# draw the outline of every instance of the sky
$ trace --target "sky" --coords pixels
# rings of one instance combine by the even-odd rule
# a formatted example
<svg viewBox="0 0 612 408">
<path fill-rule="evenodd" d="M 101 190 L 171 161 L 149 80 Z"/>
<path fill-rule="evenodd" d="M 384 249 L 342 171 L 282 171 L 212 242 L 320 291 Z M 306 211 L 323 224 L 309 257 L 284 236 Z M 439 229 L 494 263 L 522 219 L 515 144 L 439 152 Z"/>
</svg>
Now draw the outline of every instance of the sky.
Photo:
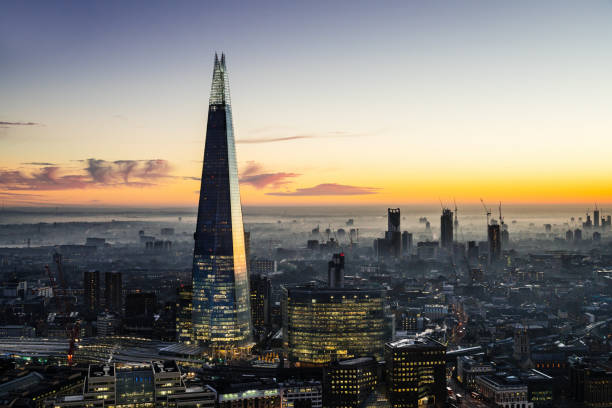
<svg viewBox="0 0 612 408">
<path fill-rule="evenodd" d="M 349 1 L 276 2 L 190 1 L 6 1 L 0 16 L 0 198 L 5 206 L 89 205 L 94 206 L 197 206 L 204 144 L 207 107 L 215 52 L 225 52 L 229 75 L 243 205 L 392 205 L 446 202 L 477 203 L 482 196 L 486 201 L 512 203 L 612 203 L 612 1 Z"/>
</svg>

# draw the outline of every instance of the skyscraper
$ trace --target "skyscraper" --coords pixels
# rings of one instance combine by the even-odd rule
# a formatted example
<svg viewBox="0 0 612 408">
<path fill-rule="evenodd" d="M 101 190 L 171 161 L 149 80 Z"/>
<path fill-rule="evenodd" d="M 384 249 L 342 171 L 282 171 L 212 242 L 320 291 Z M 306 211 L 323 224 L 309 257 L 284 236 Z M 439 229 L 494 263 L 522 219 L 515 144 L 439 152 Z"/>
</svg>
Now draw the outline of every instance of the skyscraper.
<svg viewBox="0 0 612 408">
<path fill-rule="evenodd" d="M 196 230 L 194 235 L 195 243 L 193 265 L 193 328 L 196 342 L 207 343 L 216 348 L 242 346 L 249 342 L 251 337 L 251 320 L 249 298 L 249 285 L 246 262 L 244 234 L 233 129 L 229 87 L 224 54 L 220 59 L 215 55 L 212 84 L 209 105 L 205 147 Z"/>
<path fill-rule="evenodd" d="M 488 227 L 488 236 L 489 258 L 489 263 L 497 262 L 501 257 L 501 250 L 502 252 L 501 243 L 500 228 L 499 224 L 489 224 Z"/>
<path fill-rule="evenodd" d="M 453 241 L 453 214 L 451 210 L 445 208 L 442 213 L 441 220 L 441 236 L 440 234 L 441 247 L 447 249 L 452 249 Z"/>
<path fill-rule="evenodd" d="M 389 254 L 393 257 L 398 258 L 401 254 L 401 248 L 402 240 L 401 242 L 400 219 L 400 208 L 393 209 L 388 207 L 388 228 L 385 237 L 388 246 Z"/>
<path fill-rule="evenodd" d="M 97 271 L 85 271 L 83 277 L 84 301 L 86 312 L 91 313 L 97 313 L 100 303 L 100 272 L 96 270 Z"/>
</svg>

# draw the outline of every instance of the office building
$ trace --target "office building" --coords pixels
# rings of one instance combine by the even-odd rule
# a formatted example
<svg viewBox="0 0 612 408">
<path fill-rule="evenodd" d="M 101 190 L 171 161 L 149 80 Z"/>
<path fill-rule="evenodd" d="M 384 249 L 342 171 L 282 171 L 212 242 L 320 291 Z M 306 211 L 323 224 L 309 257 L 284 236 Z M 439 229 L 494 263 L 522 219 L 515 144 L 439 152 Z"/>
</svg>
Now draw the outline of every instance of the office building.
<svg viewBox="0 0 612 408">
<path fill-rule="evenodd" d="M 447 250 L 451 250 L 453 243 L 453 212 L 449 209 L 443 209 L 441 217 L 441 228 L 440 241 L 441 247 Z"/>
<path fill-rule="evenodd" d="M 392 408 L 399 408 L 417 407 L 423 405 L 441 408 L 446 407 L 446 347 L 433 339 L 425 338 L 408 338 L 385 344 L 385 371 L 387 390 L 387 397 Z"/>
<path fill-rule="evenodd" d="M 272 287 L 270 279 L 266 275 L 251 274 L 249 278 L 250 282 L 250 292 L 251 314 L 253 329 L 259 335 L 265 334 L 270 324 L 270 305 L 272 293 Z"/>
<path fill-rule="evenodd" d="M 362 357 L 353 359 L 344 360 L 331 364 L 325 371 L 324 381 L 325 393 L 325 407 L 330 408 L 359 408 L 375 390 L 377 385 L 377 361 L 372 357 Z"/>
<path fill-rule="evenodd" d="M 330 288 L 319 283 L 314 282 L 307 284 L 282 286 L 283 343 L 288 353 L 289 361 L 296 366 L 316 366 L 325 365 L 333 361 L 349 358 L 367 356 L 382 357 L 383 346 L 388 332 L 384 312 L 385 291 L 380 289 L 364 289 L 348 287 L 342 288 Z"/>
<path fill-rule="evenodd" d="M 572 230 L 571 229 L 567 231 L 566 232 L 565 237 L 566 241 L 571 242 L 574 240 L 574 234 Z"/>
<path fill-rule="evenodd" d="M 191 285 L 181 285 L 177 290 L 176 317 L 176 327 L 177 341 L 186 344 L 191 344 L 193 340 L 192 311 L 193 310 L 192 303 L 192 289 Z"/>
<path fill-rule="evenodd" d="M 214 408 L 217 398 L 216 390 L 208 386 L 189 387 L 184 382 L 180 368 L 174 361 L 155 361 L 148 363 L 123 363 L 99 365 L 90 365 L 84 382 L 82 394 L 58 397 L 52 407 L 105 407 L 128 408 L 149 407 L 153 408 L 170 407 L 191 407 Z"/>
<path fill-rule="evenodd" d="M 129 317 L 151 317 L 157 312 L 157 301 L 155 293 L 131 293 L 126 296 L 125 303 L 125 314 Z"/>
<path fill-rule="evenodd" d="M 574 232 L 574 241 L 581 241 L 582 239 L 582 230 L 580 229 L 575 229 Z"/>
<path fill-rule="evenodd" d="M 489 264 L 493 263 L 500 260 L 502 250 L 501 243 L 500 228 L 499 224 L 489 224 L 488 227 L 488 246 L 489 250 L 488 255 Z"/>
<path fill-rule="evenodd" d="M 475 379 L 475 385 L 477 390 L 486 400 L 495 404 L 495 406 L 505 408 L 514 408 L 518 407 L 527 408 L 533 408 L 534 404 L 528 400 L 528 388 L 526 384 L 521 381 L 518 377 L 511 375 L 502 375 L 490 374 L 479 376 Z"/>
<path fill-rule="evenodd" d="M 120 272 L 105 272 L 105 309 L 110 312 L 119 313 L 119 315 L 122 311 L 122 276 Z"/>
<path fill-rule="evenodd" d="M 254 258 L 250 262 L 249 274 L 263 275 L 266 276 L 271 275 L 277 272 L 277 263 L 275 260 L 259 258 Z M 311 249 L 318 249 L 320 244 L 316 240 L 316 248 Z"/>
<path fill-rule="evenodd" d="M 344 253 L 339 254 L 333 254 L 332 260 L 328 264 L 328 284 L 329 288 L 344 288 L 344 270 L 345 260 Z"/>
<path fill-rule="evenodd" d="M 243 383 L 233 382 L 220 387 L 216 387 L 218 393 L 217 404 L 217 408 L 281 408 L 281 399 L 278 384 L 272 381 L 259 381 L 257 382 L 249 382 Z"/>
<path fill-rule="evenodd" d="M 279 384 L 280 403 L 282 408 L 322 408 L 323 391 L 321 383 L 317 381 L 287 381 Z"/>
<path fill-rule="evenodd" d="M 206 343 L 217 349 L 228 349 L 247 345 L 251 339 L 251 321 L 249 283 L 248 279 L 242 215 L 228 78 L 224 54 L 219 58 L 215 55 L 212 84 L 209 105 L 202 175 L 196 228 L 192 278 L 193 282 L 193 328 L 196 342 Z"/>
<path fill-rule="evenodd" d="M 388 255 L 396 258 L 401 255 L 401 250 L 402 240 L 400 228 L 400 209 L 398 208 L 393 209 L 388 207 L 388 228 L 385 234 L 385 239 L 387 242 Z"/>
<path fill-rule="evenodd" d="M 100 271 L 85 271 L 83 275 L 84 304 L 85 308 L 85 312 L 91 314 L 95 314 L 99 310 L 100 302 Z"/>
<path fill-rule="evenodd" d="M 600 212 L 597 208 L 594 210 L 593 217 L 594 227 L 597 228 L 599 228 L 600 224 Z"/>
<path fill-rule="evenodd" d="M 608 361 L 591 361 L 587 358 L 572 357 L 571 361 L 570 370 L 570 387 L 573 400 L 577 403 L 583 404 L 587 407 L 608 407 L 612 406 L 612 364 Z"/>
<path fill-rule="evenodd" d="M 402 232 L 402 253 L 405 255 L 410 255 L 412 251 L 413 241 L 413 235 L 407 231 Z"/>
<path fill-rule="evenodd" d="M 483 360 L 482 356 L 471 356 L 467 355 L 457 357 L 457 381 L 462 384 L 463 387 L 470 391 L 476 391 L 476 385 L 475 381 L 478 376 L 490 374 L 495 374 L 495 367 L 491 362 Z"/>
</svg>

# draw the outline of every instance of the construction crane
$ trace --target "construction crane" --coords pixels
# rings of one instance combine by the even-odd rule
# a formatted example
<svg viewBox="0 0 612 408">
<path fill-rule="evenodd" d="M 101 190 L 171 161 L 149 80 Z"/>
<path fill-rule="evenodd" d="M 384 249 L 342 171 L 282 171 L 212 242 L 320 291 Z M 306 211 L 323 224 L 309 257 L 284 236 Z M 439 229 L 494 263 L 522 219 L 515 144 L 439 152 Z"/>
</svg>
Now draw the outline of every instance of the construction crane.
<svg viewBox="0 0 612 408">
<path fill-rule="evenodd" d="M 487 225 L 488 226 L 490 224 L 491 210 L 487 208 L 482 198 L 480 200 L 484 208 L 486 213 Z"/>
<path fill-rule="evenodd" d="M 70 305 L 67 299 L 65 282 L 62 267 L 62 259 L 60 254 L 54 252 L 53 260 L 57 267 L 57 274 L 61 285 L 57 284 L 58 279 L 55 278 L 48 265 L 45 265 L 45 269 L 49 277 L 50 282 L 58 308 L 63 312 L 66 319 L 66 330 L 69 341 L 69 348 L 67 352 L 67 362 L 68 366 L 72 366 L 74 353 L 76 342 L 80 329 L 80 324 L 77 319 L 71 327 L 68 319 L 70 316 Z M 63 303 L 60 303 L 59 297 L 63 299 Z"/>
<path fill-rule="evenodd" d="M 499 219 L 502 230 L 503 229 L 504 223 L 502 215 L 502 205 L 500 200 L 499 205 Z"/>
</svg>

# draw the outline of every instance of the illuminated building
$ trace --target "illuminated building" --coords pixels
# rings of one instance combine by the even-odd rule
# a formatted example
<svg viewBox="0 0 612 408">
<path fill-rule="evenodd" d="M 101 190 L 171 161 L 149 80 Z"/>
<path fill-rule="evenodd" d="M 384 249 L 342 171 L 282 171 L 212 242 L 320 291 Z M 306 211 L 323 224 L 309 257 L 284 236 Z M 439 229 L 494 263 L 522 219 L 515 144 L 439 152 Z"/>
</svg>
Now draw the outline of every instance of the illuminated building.
<svg viewBox="0 0 612 408">
<path fill-rule="evenodd" d="M 584 404 L 585 407 L 607 407 L 612 406 L 612 364 L 607 361 L 591 361 L 587 358 L 572 357 L 571 361 L 570 372 L 570 384 L 572 396 L 576 402 Z"/>
<path fill-rule="evenodd" d="M 100 304 L 100 272 L 96 270 L 97 271 L 85 271 L 83 275 L 84 302 L 86 313 L 95 313 L 98 311 Z"/>
<path fill-rule="evenodd" d="M 90 365 L 84 384 L 82 394 L 60 397 L 53 403 L 53 407 L 97 407 L 130 408 L 193 407 L 214 408 L 216 400 L 216 391 L 210 387 L 188 387 L 181 377 L 181 372 L 175 361 L 154 361 L 150 363 L 137 363 Z"/>
<path fill-rule="evenodd" d="M 105 310 L 113 312 L 120 314 L 122 311 L 122 276 L 120 272 L 105 272 Z"/>
<path fill-rule="evenodd" d="M 450 250 L 453 244 L 453 212 L 449 209 L 443 209 L 441 217 L 441 230 L 440 241 L 441 247 Z"/>
<path fill-rule="evenodd" d="M 408 338 L 385 344 L 385 368 L 388 400 L 392 408 L 406 408 L 424 405 L 440 408 L 446 406 L 446 347 L 434 340 L 427 338 Z"/>
<path fill-rule="evenodd" d="M 255 258 L 250 261 L 249 273 L 254 274 L 265 275 L 265 276 L 273 274 L 277 272 L 277 262 L 274 260 L 259 258 Z M 317 249 L 318 247 L 318 240 L 317 242 Z"/>
<path fill-rule="evenodd" d="M 266 276 L 251 274 L 249 278 L 250 282 L 250 301 L 252 322 L 254 330 L 258 334 L 265 334 L 267 328 L 270 324 L 270 310 L 271 294 L 272 288 L 270 279 Z"/>
<path fill-rule="evenodd" d="M 228 80 L 224 54 L 220 59 L 215 55 L 212 84 L 209 104 L 206 137 L 196 229 L 192 276 L 193 280 L 193 328 L 196 342 L 209 344 L 216 349 L 226 349 L 248 345 L 251 339 L 251 317 L 249 303 L 249 291 L 242 214 Z"/>
<path fill-rule="evenodd" d="M 190 344 L 193 340 L 192 315 L 192 289 L 191 285 L 181 285 L 177 290 L 176 319 L 176 325 L 177 341 L 183 343 Z"/>
<path fill-rule="evenodd" d="M 325 365 L 333 361 L 349 358 L 367 356 L 381 357 L 386 334 L 386 323 L 383 309 L 385 293 L 382 289 L 330 288 L 322 284 L 313 282 L 308 284 L 282 286 L 283 343 L 288 352 L 290 362 L 297 366 L 308 366 Z"/>
<path fill-rule="evenodd" d="M 488 227 L 488 233 L 489 263 L 493 263 L 497 261 L 501 258 L 501 250 L 502 252 L 501 243 L 500 226 L 497 224 L 489 224 Z"/>
<path fill-rule="evenodd" d="M 495 372 L 495 366 L 490 362 L 485 361 L 481 358 L 471 356 L 459 356 L 457 359 L 457 381 L 463 385 L 463 387 L 470 391 L 474 391 L 476 389 L 475 380 L 479 375 L 491 374 Z"/>
<path fill-rule="evenodd" d="M 279 385 L 281 408 L 322 408 L 322 387 L 320 382 L 314 381 L 309 381 L 307 382 L 294 380 L 281 383 Z"/>
<path fill-rule="evenodd" d="M 364 403 L 371 393 L 375 391 L 377 384 L 377 365 L 376 360 L 372 357 L 362 357 L 360 358 L 345 360 L 334 363 L 325 370 L 325 406 L 329 408 L 358 408 Z"/>
<path fill-rule="evenodd" d="M 533 408 L 534 404 L 528 400 L 528 388 L 526 384 L 521 381 L 518 377 L 512 375 L 508 376 L 491 374 L 489 375 L 478 376 L 475 380 L 476 388 L 483 396 L 487 400 L 495 403 L 495 406 L 506 408 L 522 407 L 525 408 Z"/>
<path fill-rule="evenodd" d="M 277 383 L 256 382 L 258 383 L 236 383 L 228 384 L 224 387 L 218 390 L 218 408 L 281 408 L 281 401 L 279 389 Z"/>
</svg>

